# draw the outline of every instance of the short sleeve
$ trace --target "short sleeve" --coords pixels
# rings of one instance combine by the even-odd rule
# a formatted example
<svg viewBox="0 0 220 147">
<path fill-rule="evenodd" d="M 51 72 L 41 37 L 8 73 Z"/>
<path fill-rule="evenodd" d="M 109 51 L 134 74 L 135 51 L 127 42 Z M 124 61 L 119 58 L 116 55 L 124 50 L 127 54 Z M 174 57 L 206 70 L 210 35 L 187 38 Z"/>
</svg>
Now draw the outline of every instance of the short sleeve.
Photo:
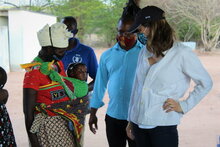
<svg viewBox="0 0 220 147">
<path fill-rule="evenodd" d="M 40 85 L 40 77 L 39 70 L 31 70 L 33 71 L 26 72 L 23 83 L 23 88 L 31 88 L 35 90 L 38 90 Z"/>
</svg>

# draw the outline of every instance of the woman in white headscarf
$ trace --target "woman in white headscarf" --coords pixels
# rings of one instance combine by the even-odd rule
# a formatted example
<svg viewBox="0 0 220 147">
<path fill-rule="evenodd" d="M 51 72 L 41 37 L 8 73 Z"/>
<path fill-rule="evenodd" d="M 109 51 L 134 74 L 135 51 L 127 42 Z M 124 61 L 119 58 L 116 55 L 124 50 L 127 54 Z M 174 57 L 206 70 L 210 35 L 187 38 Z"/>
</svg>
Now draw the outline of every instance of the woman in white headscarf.
<svg viewBox="0 0 220 147">
<path fill-rule="evenodd" d="M 66 76 L 64 69 L 63 64 L 60 60 L 65 53 L 66 49 L 68 45 L 68 40 L 71 36 L 71 33 L 67 31 L 65 24 L 61 23 L 56 23 L 51 26 L 47 25 L 42 28 L 38 33 L 38 38 L 39 42 L 42 47 L 38 55 L 31 64 L 22 65 L 22 67 L 27 69 L 24 80 L 23 89 L 23 104 L 25 119 L 27 133 L 30 141 L 31 146 L 46 146 L 44 147 L 53 146 L 66 146 L 64 147 L 80 146 L 78 143 L 80 139 L 80 131 L 81 124 L 74 113 L 68 112 L 66 108 L 70 108 L 73 106 L 67 102 L 73 102 L 69 100 L 75 99 L 72 92 L 73 88 L 70 82 L 66 81 L 62 78 Z M 74 125 L 74 132 L 71 132 L 68 126 L 68 121 L 71 121 Z"/>
</svg>

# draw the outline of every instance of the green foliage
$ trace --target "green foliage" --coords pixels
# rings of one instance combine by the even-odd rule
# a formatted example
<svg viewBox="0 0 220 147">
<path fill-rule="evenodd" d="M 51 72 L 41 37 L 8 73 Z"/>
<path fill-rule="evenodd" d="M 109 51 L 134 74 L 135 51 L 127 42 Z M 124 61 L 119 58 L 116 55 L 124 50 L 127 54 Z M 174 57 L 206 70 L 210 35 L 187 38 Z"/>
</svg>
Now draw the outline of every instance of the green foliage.
<svg viewBox="0 0 220 147">
<path fill-rule="evenodd" d="M 91 34 L 93 33 L 97 34 L 103 38 L 104 42 L 109 46 L 114 42 L 116 34 L 116 29 L 118 20 L 120 17 L 124 7 L 127 0 L 113 0 L 109 1 L 97 0 L 62 0 L 58 2 L 57 3 L 57 4 L 53 6 L 52 13 L 53 14 L 59 17 L 59 19 L 60 19 L 65 16 L 73 16 L 77 19 L 79 31 L 78 36 L 83 41 L 83 37 L 87 34 Z"/>
<path fill-rule="evenodd" d="M 99 15 L 97 15 L 93 22 L 91 26 L 91 29 L 97 28 L 96 29 L 94 33 L 97 33 L 103 36 L 105 41 L 109 47 L 110 46 L 115 42 L 115 40 L 117 32 L 117 27 L 118 21 L 122 13 L 123 9 L 124 5 L 125 7 L 126 0 L 112 0 L 110 3 L 106 4 L 103 10 L 99 12 Z"/>
<path fill-rule="evenodd" d="M 126 2 L 129 0 L 30 0 L 32 3 L 31 10 L 41 12 L 45 12 L 54 15 L 58 16 L 58 22 L 65 16 L 73 16 L 77 19 L 78 23 L 79 32 L 77 35 L 81 41 L 88 35 L 93 34 L 97 34 L 100 39 L 107 45 L 110 46 L 115 42 L 115 38 L 117 33 L 117 29 L 116 31 L 118 21 L 121 15 Z M 213 11 L 205 11 L 202 13 L 197 14 L 195 11 L 197 7 L 193 6 L 194 3 L 197 6 L 198 3 L 195 0 L 187 2 L 179 0 L 184 4 L 178 5 L 177 0 L 141 0 L 141 7 L 148 5 L 154 5 L 158 6 L 162 8 L 167 12 L 166 16 L 170 23 L 175 29 L 177 35 L 180 40 L 185 41 L 201 41 L 202 31 L 202 22 L 203 18 L 201 21 L 196 20 L 204 15 L 202 14 L 207 14 Z M 206 29 L 209 32 L 204 34 L 208 36 L 208 41 L 216 36 L 216 32 L 218 33 L 220 19 L 218 13 L 214 13 L 207 18 L 209 18 L 215 14 L 216 14 L 215 19 L 210 19 L 210 22 L 207 24 L 212 24 Z M 188 13 L 190 8 L 192 8 L 192 14 Z M 184 6 L 185 2 L 187 5 L 186 9 Z M 201 7 L 201 10 L 206 10 L 206 9 Z M 184 15 L 187 13 L 189 15 Z M 175 8 L 175 11 L 172 9 Z M 197 10 L 200 12 L 200 9 Z M 190 7 L 187 6 L 190 5 Z"/>
<path fill-rule="evenodd" d="M 24 7 L 27 8 L 32 11 L 38 12 L 42 12 L 51 14 L 51 8 L 53 7 L 54 3 L 50 0 L 30 0 L 30 4 L 29 7 Z"/>
<path fill-rule="evenodd" d="M 189 23 L 189 21 L 188 20 L 184 20 L 180 22 L 179 21 L 178 25 L 175 26 L 175 30 L 178 37 L 181 41 L 196 41 L 196 42 L 200 40 L 201 30 L 200 32 L 199 26 L 193 23 Z M 174 19 L 173 21 L 175 21 Z"/>
</svg>

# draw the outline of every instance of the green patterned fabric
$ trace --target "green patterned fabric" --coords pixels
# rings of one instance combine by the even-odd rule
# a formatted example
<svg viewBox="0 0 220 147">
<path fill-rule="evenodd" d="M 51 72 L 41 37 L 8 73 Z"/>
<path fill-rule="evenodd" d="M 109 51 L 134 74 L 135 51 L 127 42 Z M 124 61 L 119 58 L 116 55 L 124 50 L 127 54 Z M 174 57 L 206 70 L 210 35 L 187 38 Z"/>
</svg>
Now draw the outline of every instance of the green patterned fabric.
<svg viewBox="0 0 220 147">
<path fill-rule="evenodd" d="M 53 66 L 49 64 L 53 63 L 51 62 L 43 62 L 43 60 L 41 58 L 37 57 L 33 60 L 36 62 L 40 62 L 41 63 L 40 68 L 41 73 L 45 75 L 48 75 L 52 81 L 58 82 L 64 89 L 66 92 L 69 98 L 72 100 L 77 98 L 76 96 L 69 88 L 65 83 L 63 79 L 64 77 L 60 75 L 57 71 L 53 70 L 53 68 L 49 66 Z"/>
<path fill-rule="evenodd" d="M 67 77 L 62 77 L 65 79 L 71 82 L 72 84 L 73 82 L 74 89 L 74 93 L 76 97 L 83 97 L 87 95 L 88 91 L 88 84 L 84 81 L 73 78 Z"/>
<path fill-rule="evenodd" d="M 41 63 L 40 68 L 41 73 L 45 75 L 48 75 L 52 81 L 58 82 L 64 89 L 71 100 L 76 98 L 79 97 L 83 97 L 87 95 L 88 91 L 88 86 L 86 82 L 84 81 L 79 80 L 74 78 L 66 77 L 61 76 L 61 75 L 50 67 L 51 62 L 43 62 L 43 60 L 41 58 L 37 57 L 33 60 L 36 62 L 40 62 Z M 64 79 L 68 80 L 69 81 L 73 84 L 74 88 L 74 92 L 71 91 L 64 81 Z"/>
</svg>

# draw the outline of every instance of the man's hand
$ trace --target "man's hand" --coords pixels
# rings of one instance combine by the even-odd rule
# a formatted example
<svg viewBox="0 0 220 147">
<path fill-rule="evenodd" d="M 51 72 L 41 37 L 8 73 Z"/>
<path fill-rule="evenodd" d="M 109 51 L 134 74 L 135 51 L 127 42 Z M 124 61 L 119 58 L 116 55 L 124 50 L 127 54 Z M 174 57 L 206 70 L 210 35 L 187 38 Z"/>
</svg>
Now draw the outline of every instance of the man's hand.
<svg viewBox="0 0 220 147">
<path fill-rule="evenodd" d="M 90 116 L 89 121 L 89 125 L 90 131 L 94 133 L 95 134 L 96 134 L 96 130 L 98 130 L 98 125 L 97 124 L 98 120 L 96 115 L 97 109 L 93 108 L 91 108 Z"/>
<path fill-rule="evenodd" d="M 167 112 L 169 112 L 174 111 L 179 113 L 183 113 L 183 111 L 179 103 L 180 102 L 175 101 L 174 99 L 168 98 L 164 103 L 163 105 L 163 109 Z"/>
<path fill-rule="evenodd" d="M 98 130 L 98 125 L 97 124 L 98 120 L 96 115 L 90 115 L 89 121 L 89 125 L 90 131 L 94 133 L 95 134 L 96 134 L 96 130 Z"/>
</svg>

